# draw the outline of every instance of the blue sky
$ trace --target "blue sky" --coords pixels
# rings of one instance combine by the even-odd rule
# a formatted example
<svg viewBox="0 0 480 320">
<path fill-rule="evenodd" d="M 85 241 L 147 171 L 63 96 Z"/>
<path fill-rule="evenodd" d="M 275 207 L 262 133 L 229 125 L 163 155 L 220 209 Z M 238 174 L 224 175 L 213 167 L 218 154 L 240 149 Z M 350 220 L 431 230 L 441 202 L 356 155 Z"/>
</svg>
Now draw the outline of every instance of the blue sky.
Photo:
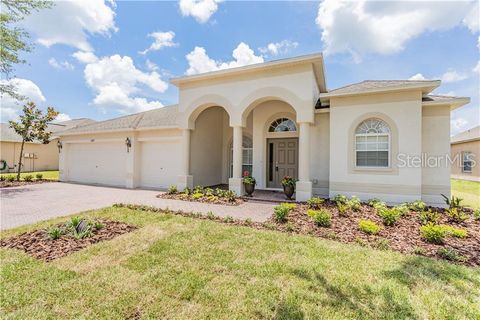
<svg viewBox="0 0 480 320">
<path fill-rule="evenodd" d="M 17 67 L 14 77 L 24 93 L 43 107 L 51 105 L 60 111 L 63 119 L 85 117 L 101 120 L 177 102 L 177 89 L 167 82 L 171 77 L 324 51 L 328 88 L 332 89 L 343 85 L 368 79 L 443 79 L 443 84 L 435 93 L 471 97 L 471 104 L 452 113 L 452 134 L 480 124 L 479 103 L 480 53 L 478 3 L 466 1 L 448 2 L 387 2 L 327 0 L 323 2 L 219 2 L 215 0 L 151 1 L 138 2 L 130 1 L 106 2 L 102 0 L 91 0 L 79 2 L 58 2 L 55 8 L 36 14 L 24 22 L 25 28 L 30 31 L 35 45 L 35 51 L 25 56 L 29 64 Z M 11 100 L 2 99 L 2 122 L 15 117 L 19 109 Z M 142 54 L 156 41 L 156 46 Z"/>
</svg>

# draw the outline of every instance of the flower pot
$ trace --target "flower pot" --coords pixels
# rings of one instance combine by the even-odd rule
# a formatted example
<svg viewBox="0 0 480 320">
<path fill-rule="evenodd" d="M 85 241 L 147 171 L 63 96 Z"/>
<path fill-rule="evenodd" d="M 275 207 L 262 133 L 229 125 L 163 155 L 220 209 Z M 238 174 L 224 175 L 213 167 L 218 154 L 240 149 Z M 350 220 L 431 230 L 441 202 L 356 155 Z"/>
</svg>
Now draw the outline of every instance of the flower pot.
<svg viewBox="0 0 480 320">
<path fill-rule="evenodd" d="M 291 197 L 293 196 L 295 190 L 294 186 L 284 186 L 283 185 L 284 193 L 289 201 L 290 199 L 291 201 Z"/>
<path fill-rule="evenodd" d="M 255 184 L 244 184 L 245 190 L 246 195 L 250 197 L 251 197 L 255 189 Z"/>
</svg>

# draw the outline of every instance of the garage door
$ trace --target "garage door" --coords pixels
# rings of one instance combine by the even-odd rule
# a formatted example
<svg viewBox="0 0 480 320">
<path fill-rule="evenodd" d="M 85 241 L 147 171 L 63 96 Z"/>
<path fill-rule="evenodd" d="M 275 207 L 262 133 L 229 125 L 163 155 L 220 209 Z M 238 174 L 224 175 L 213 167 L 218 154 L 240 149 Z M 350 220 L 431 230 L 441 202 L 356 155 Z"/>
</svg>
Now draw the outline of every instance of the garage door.
<svg viewBox="0 0 480 320">
<path fill-rule="evenodd" d="M 148 188 L 167 188 L 172 185 L 176 184 L 179 173 L 179 169 L 181 164 L 180 157 L 180 144 L 177 142 L 142 142 L 140 148 L 141 152 L 140 161 L 140 186 Z"/>
<path fill-rule="evenodd" d="M 124 143 L 108 142 L 110 143 L 78 143 L 70 144 L 68 148 L 68 181 L 92 184 L 98 184 L 125 187 L 126 181 L 126 161 L 127 155 Z"/>
</svg>

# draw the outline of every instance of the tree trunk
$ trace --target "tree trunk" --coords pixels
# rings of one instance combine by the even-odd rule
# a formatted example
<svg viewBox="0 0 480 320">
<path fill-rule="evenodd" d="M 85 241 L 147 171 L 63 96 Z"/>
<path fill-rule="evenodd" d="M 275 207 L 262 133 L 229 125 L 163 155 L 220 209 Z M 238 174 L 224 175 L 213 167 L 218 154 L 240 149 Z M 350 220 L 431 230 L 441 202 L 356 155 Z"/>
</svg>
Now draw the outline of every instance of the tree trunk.
<svg viewBox="0 0 480 320">
<path fill-rule="evenodd" d="M 24 147 L 25 140 L 23 138 L 22 141 L 20 153 L 18 165 L 17 178 L 17 179 L 15 180 L 20 181 L 21 168 L 22 164 L 22 159 Z"/>
</svg>

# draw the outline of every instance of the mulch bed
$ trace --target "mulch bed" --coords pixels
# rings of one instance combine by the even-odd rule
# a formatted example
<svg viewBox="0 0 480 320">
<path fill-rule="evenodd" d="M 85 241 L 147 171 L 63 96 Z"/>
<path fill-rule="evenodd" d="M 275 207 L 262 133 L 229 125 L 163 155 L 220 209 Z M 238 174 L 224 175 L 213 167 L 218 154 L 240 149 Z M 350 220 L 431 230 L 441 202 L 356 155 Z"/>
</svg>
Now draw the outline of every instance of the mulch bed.
<svg viewBox="0 0 480 320">
<path fill-rule="evenodd" d="M 306 212 L 309 208 L 304 204 L 300 204 L 288 214 L 288 222 L 279 224 L 272 216 L 268 222 L 278 230 L 312 235 L 348 243 L 352 242 L 377 248 L 386 241 L 389 249 L 412 255 L 421 251 L 423 255 L 437 258 L 441 258 L 438 254 L 438 249 L 443 247 L 451 249 L 466 258 L 465 265 L 480 266 L 480 221 L 475 221 L 470 210 L 466 210 L 469 217 L 466 221 L 459 223 L 450 221 L 442 208 L 430 208 L 440 214 L 439 224 L 445 224 L 468 231 L 468 237 L 462 239 L 449 236 L 445 238 L 444 244 L 440 245 L 429 243 L 422 239 L 420 233 L 421 224 L 417 212 L 410 212 L 402 217 L 392 226 L 386 226 L 382 223 L 382 219 L 377 215 L 374 208 L 363 203 L 359 211 L 350 210 L 347 217 L 339 215 L 336 205 L 330 201 L 326 201 L 322 206 L 332 214 L 332 225 L 328 228 L 317 227 Z M 376 235 L 368 235 L 358 229 L 358 221 L 367 219 L 375 222 L 383 229 Z"/>
<path fill-rule="evenodd" d="M 444 213 L 444 209 L 438 208 L 429 208 L 442 214 L 438 223 L 468 230 L 468 237 L 463 239 L 446 236 L 444 244 L 440 245 L 428 243 L 422 239 L 419 230 L 421 226 L 417 212 L 411 212 L 403 216 L 392 226 L 385 226 L 372 207 L 363 203 L 359 211 L 349 211 L 348 217 L 339 215 L 336 204 L 328 200 L 321 205 L 332 214 L 332 225 L 328 228 L 317 227 L 306 212 L 309 208 L 306 204 L 300 204 L 288 214 L 287 222 L 278 223 L 273 216 L 266 222 L 262 223 L 249 220 L 240 220 L 229 217 L 225 218 L 197 213 L 178 211 L 168 211 L 154 207 L 119 203 L 113 206 L 118 207 L 124 207 L 134 210 L 138 210 L 168 213 L 202 219 L 207 219 L 238 226 L 245 226 L 261 230 L 274 230 L 289 233 L 309 235 L 347 243 L 354 243 L 379 249 L 387 249 L 379 246 L 379 242 L 387 241 L 388 250 L 393 250 L 408 254 L 418 254 L 417 250 L 421 249 L 422 255 L 439 259 L 444 259 L 436 252 L 442 247 L 452 249 L 467 259 L 463 261 L 453 261 L 456 263 L 460 263 L 472 266 L 480 266 L 480 220 L 475 220 L 472 216 L 472 210 L 464 209 L 470 218 L 461 223 L 451 222 Z M 367 235 L 358 229 L 358 221 L 367 219 L 376 222 L 383 229 L 376 235 Z"/>
<path fill-rule="evenodd" d="M 12 248 L 22 250 L 33 257 L 47 262 L 67 255 L 73 252 L 78 251 L 91 245 L 99 242 L 112 239 L 120 235 L 133 231 L 136 227 L 124 223 L 107 220 L 101 220 L 103 228 L 94 232 L 90 237 L 80 239 L 67 235 L 63 235 L 58 239 L 54 240 L 50 238 L 46 229 L 42 229 L 31 232 L 21 234 L 17 236 L 2 240 L 0 240 L 0 247 Z M 66 224 L 60 224 L 56 226 L 60 228 Z"/>
<path fill-rule="evenodd" d="M 236 198 L 235 200 L 230 200 L 226 198 L 218 197 L 216 200 L 212 201 L 207 198 L 209 197 L 204 197 L 197 199 L 194 198 L 190 195 L 186 195 L 182 193 L 171 194 L 167 193 L 165 193 L 157 195 L 157 198 L 167 199 L 180 200 L 185 201 L 198 202 L 212 204 L 216 204 L 232 206 L 237 206 L 243 203 L 245 201 L 244 200 L 240 198 Z"/>
<path fill-rule="evenodd" d="M 9 182 L 7 181 L 0 181 L 0 188 L 15 187 L 27 185 L 38 184 L 46 183 L 51 182 L 57 182 L 57 180 L 56 180 L 40 179 L 42 180 L 23 181 L 24 180 L 18 181 Z"/>
</svg>

